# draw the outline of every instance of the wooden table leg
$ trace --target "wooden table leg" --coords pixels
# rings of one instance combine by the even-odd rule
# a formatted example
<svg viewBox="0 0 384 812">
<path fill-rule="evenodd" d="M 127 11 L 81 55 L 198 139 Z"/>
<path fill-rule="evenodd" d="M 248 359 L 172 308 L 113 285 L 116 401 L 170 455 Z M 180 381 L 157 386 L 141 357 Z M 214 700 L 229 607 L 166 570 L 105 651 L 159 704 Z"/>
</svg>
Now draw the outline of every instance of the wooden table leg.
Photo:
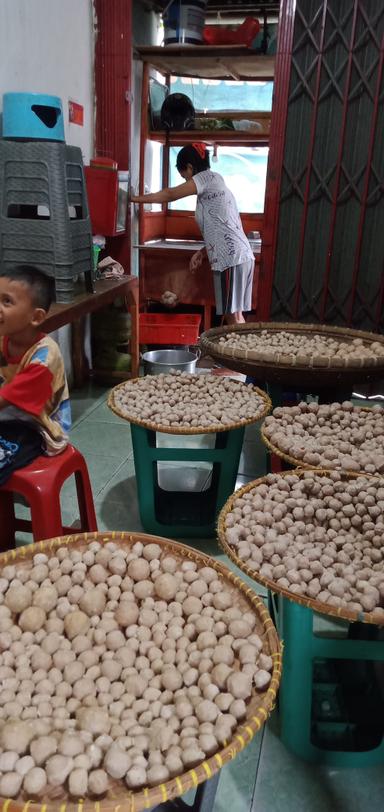
<svg viewBox="0 0 384 812">
<path fill-rule="evenodd" d="M 204 305 L 203 326 L 203 330 L 206 331 L 210 329 L 211 327 L 211 311 L 212 309 L 210 304 L 206 304 Z"/>
<path fill-rule="evenodd" d="M 73 377 L 73 386 L 77 388 L 82 386 L 89 372 L 88 364 L 86 360 L 84 349 L 84 318 L 73 320 L 71 333 L 72 355 Z"/>
</svg>

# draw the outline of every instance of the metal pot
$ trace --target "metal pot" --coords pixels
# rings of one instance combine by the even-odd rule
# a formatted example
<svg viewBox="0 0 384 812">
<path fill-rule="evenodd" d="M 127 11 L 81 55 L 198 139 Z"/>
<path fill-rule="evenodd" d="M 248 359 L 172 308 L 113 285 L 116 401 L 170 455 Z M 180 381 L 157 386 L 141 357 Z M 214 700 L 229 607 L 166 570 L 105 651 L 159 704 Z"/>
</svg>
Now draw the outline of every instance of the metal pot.
<svg viewBox="0 0 384 812">
<path fill-rule="evenodd" d="M 181 349 L 165 349 L 146 352 L 142 356 L 144 375 L 148 374 L 153 375 L 163 373 L 168 373 L 175 369 L 183 372 L 194 373 L 196 370 L 196 363 L 200 356 L 200 350 L 194 352 Z"/>
</svg>

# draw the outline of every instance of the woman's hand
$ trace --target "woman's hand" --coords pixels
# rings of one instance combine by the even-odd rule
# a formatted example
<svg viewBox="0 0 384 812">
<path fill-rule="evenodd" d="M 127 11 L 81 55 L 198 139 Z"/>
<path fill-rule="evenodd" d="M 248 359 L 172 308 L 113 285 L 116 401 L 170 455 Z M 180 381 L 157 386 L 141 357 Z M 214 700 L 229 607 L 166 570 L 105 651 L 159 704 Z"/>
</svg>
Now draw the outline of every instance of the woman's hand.
<svg viewBox="0 0 384 812">
<path fill-rule="evenodd" d="M 190 264 L 189 266 L 191 271 L 193 271 L 197 270 L 201 267 L 203 260 L 204 249 L 197 251 L 192 255 L 192 256 L 190 260 Z"/>
<path fill-rule="evenodd" d="M 193 177 L 191 179 L 176 187 L 166 188 L 155 193 L 139 194 L 140 195 L 131 194 L 130 199 L 132 203 L 146 204 L 147 203 L 166 203 L 173 202 L 193 194 L 197 194 L 197 189 Z"/>
</svg>

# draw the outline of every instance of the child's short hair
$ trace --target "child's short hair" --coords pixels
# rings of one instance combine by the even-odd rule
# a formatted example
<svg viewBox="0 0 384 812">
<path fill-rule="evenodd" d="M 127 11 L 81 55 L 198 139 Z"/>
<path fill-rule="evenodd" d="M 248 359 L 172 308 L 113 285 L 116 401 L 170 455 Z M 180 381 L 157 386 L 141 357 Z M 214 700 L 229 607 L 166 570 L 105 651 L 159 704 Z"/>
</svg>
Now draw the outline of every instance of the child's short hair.
<svg viewBox="0 0 384 812">
<path fill-rule="evenodd" d="M 196 174 L 210 168 L 210 164 L 209 153 L 207 149 L 198 151 L 193 144 L 182 147 L 177 156 L 176 163 L 177 171 L 182 171 L 186 169 L 189 163 L 191 164 L 193 169 L 193 174 Z M 199 144 L 199 147 L 204 146 Z"/>
<path fill-rule="evenodd" d="M 35 306 L 44 310 L 48 311 L 55 298 L 54 282 L 53 278 L 45 274 L 32 265 L 24 264 L 11 267 L 0 267 L 0 276 L 23 283 L 30 289 L 31 298 Z"/>
</svg>

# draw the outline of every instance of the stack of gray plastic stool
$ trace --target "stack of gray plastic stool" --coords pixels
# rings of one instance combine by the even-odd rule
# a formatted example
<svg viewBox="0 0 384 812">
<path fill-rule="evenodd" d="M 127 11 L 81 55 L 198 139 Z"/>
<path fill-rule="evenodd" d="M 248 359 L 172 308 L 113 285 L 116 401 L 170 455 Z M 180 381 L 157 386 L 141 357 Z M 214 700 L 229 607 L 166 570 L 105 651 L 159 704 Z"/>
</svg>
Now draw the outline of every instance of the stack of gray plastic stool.
<svg viewBox="0 0 384 812">
<path fill-rule="evenodd" d="M 74 296 L 75 281 L 84 274 L 85 289 L 93 291 L 92 263 L 92 233 L 87 198 L 81 150 L 65 144 L 62 103 L 59 97 L 42 94 L 9 92 L 3 95 L 3 137 L 0 141 L 0 261 L 5 269 L 18 264 L 32 264 L 55 279 L 56 301 L 60 303 L 71 302 Z"/>
<path fill-rule="evenodd" d="M 55 279 L 56 299 L 59 303 L 73 300 L 75 280 L 84 272 L 87 291 L 92 291 L 92 237 L 85 185 L 81 150 L 63 143 L 44 141 L 24 141 L 0 140 L 0 254 L 3 266 L 30 263 Z"/>
</svg>

